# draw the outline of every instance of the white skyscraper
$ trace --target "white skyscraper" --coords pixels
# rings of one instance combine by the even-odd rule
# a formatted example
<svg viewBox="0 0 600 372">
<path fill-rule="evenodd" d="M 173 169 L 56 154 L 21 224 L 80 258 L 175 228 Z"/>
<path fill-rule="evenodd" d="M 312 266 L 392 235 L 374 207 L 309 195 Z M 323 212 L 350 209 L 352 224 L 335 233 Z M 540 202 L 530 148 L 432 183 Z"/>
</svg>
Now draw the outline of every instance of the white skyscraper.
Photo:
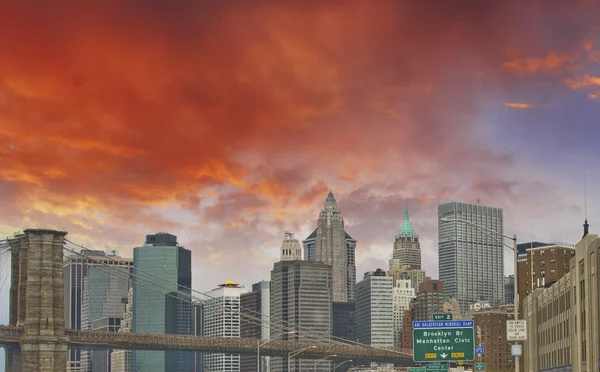
<svg viewBox="0 0 600 372">
<path fill-rule="evenodd" d="M 409 279 L 398 279 L 393 289 L 393 312 L 394 334 L 394 347 L 400 347 L 401 343 L 404 320 L 404 315 L 406 310 L 409 310 L 409 305 L 416 295 L 415 290 L 412 286 L 412 281 Z"/>
<path fill-rule="evenodd" d="M 457 202 L 449 202 L 438 206 L 438 215 L 439 279 L 443 281 L 444 295 L 449 298 L 454 298 L 458 301 L 462 313 L 466 313 L 470 304 L 476 301 L 485 300 L 495 303 L 504 301 L 503 238 L 497 234 L 503 234 L 503 212 L 501 208 Z M 442 218 L 446 219 L 465 220 L 489 230 L 481 229 L 460 221 L 444 222 Z"/>
<path fill-rule="evenodd" d="M 355 327 L 356 336 L 359 342 L 377 347 L 390 348 L 394 347 L 394 330 L 393 293 L 393 278 L 386 275 L 385 271 L 378 269 L 373 272 L 366 273 L 363 280 L 356 284 Z"/>
<path fill-rule="evenodd" d="M 204 317 L 203 336 L 211 336 L 240 338 L 240 295 L 245 292 L 245 289 L 232 281 L 228 281 L 209 293 L 210 298 L 204 305 Z M 206 353 L 204 356 L 204 369 L 208 372 L 240 372 L 240 354 Z"/>
<path fill-rule="evenodd" d="M 285 231 L 285 237 L 282 243 L 280 251 L 280 261 L 285 261 L 302 260 L 302 250 L 299 240 L 295 239 L 293 233 Z"/>
<path fill-rule="evenodd" d="M 304 259 L 311 261 L 319 261 L 332 266 L 333 278 L 333 302 L 349 302 L 354 300 L 354 287 L 356 283 L 356 276 L 355 255 L 356 241 L 348 234 L 344 231 L 344 222 L 342 214 L 337 205 L 337 202 L 331 190 L 326 199 L 324 208 L 319 215 L 317 227 L 303 242 L 305 254 Z"/>
</svg>

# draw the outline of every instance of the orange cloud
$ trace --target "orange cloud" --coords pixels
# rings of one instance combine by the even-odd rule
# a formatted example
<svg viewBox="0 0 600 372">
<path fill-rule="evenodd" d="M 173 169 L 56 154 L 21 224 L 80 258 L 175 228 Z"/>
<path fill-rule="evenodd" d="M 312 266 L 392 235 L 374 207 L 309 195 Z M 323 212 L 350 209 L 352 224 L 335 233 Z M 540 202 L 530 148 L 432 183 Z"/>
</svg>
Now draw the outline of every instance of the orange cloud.
<svg viewBox="0 0 600 372">
<path fill-rule="evenodd" d="M 502 103 L 504 106 L 509 108 L 524 109 L 532 108 L 536 107 L 535 105 L 527 103 L 517 102 L 506 102 Z"/>
<path fill-rule="evenodd" d="M 544 57 L 532 57 L 515 59 L 504 63 L 502 68 L 521 74 L 533 74 L 543 72 L 553 72 L 561 70 L 564 66 L 572 61 L 572 57 L 555 53 L 551 53 Z"/>
<path fill-rule="evenodd" d="M 589 75 L 585 75 L 578 78 L 571 78 L 565 80 L 565 84 L 571 88 L 571 89 L 576 90 L 583 88 L 596 86 L 600 86 L 600 77 Z"/>
</svg>

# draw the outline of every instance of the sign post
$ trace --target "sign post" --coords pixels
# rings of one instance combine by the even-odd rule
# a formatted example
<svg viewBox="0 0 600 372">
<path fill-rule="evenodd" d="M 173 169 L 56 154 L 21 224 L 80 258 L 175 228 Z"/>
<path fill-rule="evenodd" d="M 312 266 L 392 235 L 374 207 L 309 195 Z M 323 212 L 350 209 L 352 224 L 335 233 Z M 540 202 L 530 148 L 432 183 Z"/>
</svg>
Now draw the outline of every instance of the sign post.
<svg viewBox="0 0 600 372">
<path fill-rule="evenodd" d="M 437 362 L 460 361 L 472 361 L 474 358 L 474 338 L 473 321 L 413 321 L 413 358 L 415 362 Z"/>
<path fill-rule="evenodd" d="M 527 339 L 526 328 L 526 320 L 507 320 L 507 341 L 524 341 Z"/>
</svg>

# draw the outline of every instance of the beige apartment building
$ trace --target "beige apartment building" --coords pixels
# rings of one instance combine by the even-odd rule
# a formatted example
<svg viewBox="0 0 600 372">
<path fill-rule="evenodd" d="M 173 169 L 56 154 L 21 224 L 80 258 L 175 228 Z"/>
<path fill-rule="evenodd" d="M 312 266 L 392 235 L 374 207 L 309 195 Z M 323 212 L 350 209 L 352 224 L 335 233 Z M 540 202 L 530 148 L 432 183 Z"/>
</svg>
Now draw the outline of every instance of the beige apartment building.
<svg viewBox="0 0 600 372">
<path fill-rule="evenodd" d="M 599 265 L 600 245 L 600 237 L 588 234 L 576 245 L 574 257 L 569 262 L 569 272 L 550 287 L 535 289 L 525 300 L 523 305 L 524 311 L 523 318 L 527 320 L 527 340 L 524 344 L 525 371 L 559 371 L 600 372 L 600 337 L 599 322 L 600 300 L 600 287 L 596 269 Z"/>
</svg>

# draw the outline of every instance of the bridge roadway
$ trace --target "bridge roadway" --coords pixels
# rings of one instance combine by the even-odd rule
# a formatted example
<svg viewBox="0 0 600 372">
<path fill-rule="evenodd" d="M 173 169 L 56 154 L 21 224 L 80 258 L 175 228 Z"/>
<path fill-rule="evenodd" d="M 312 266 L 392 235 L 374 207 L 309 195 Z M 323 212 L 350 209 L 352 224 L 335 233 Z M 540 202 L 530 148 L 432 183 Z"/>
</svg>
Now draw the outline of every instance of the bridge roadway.
<svg viewBox="0 0 600 372">
<path fill-rule="evenodd" d="M 75 346 L 104 349 L 153 350 L 178 350 L 227 353 L 256 353 L 257 340 L 253 339 L 179 335 L 145 334 L 66 330 L 67 344 Z M 400 349 L 379 349 L 366 346 L 347 345 L 319 342 L 316 348 L 310 348 L 298 356 L 304 358 L 319 358 L 335 354 L 339 359 L 360 359 L 378 362 L 386 362 L 400 364 L 411 363 L 413 359 L 412 350 Z M 274 340 L 260 347 L 261 354 L 267 356 L 287 356 L 288 353 L 317 344 L 309 342 L 283 341 Z M 19 343 L 21 338 L 24 334 L 24 329 L 10 326 L 0 326 L 0 344 L 10 344 Z"/>
</svg>

